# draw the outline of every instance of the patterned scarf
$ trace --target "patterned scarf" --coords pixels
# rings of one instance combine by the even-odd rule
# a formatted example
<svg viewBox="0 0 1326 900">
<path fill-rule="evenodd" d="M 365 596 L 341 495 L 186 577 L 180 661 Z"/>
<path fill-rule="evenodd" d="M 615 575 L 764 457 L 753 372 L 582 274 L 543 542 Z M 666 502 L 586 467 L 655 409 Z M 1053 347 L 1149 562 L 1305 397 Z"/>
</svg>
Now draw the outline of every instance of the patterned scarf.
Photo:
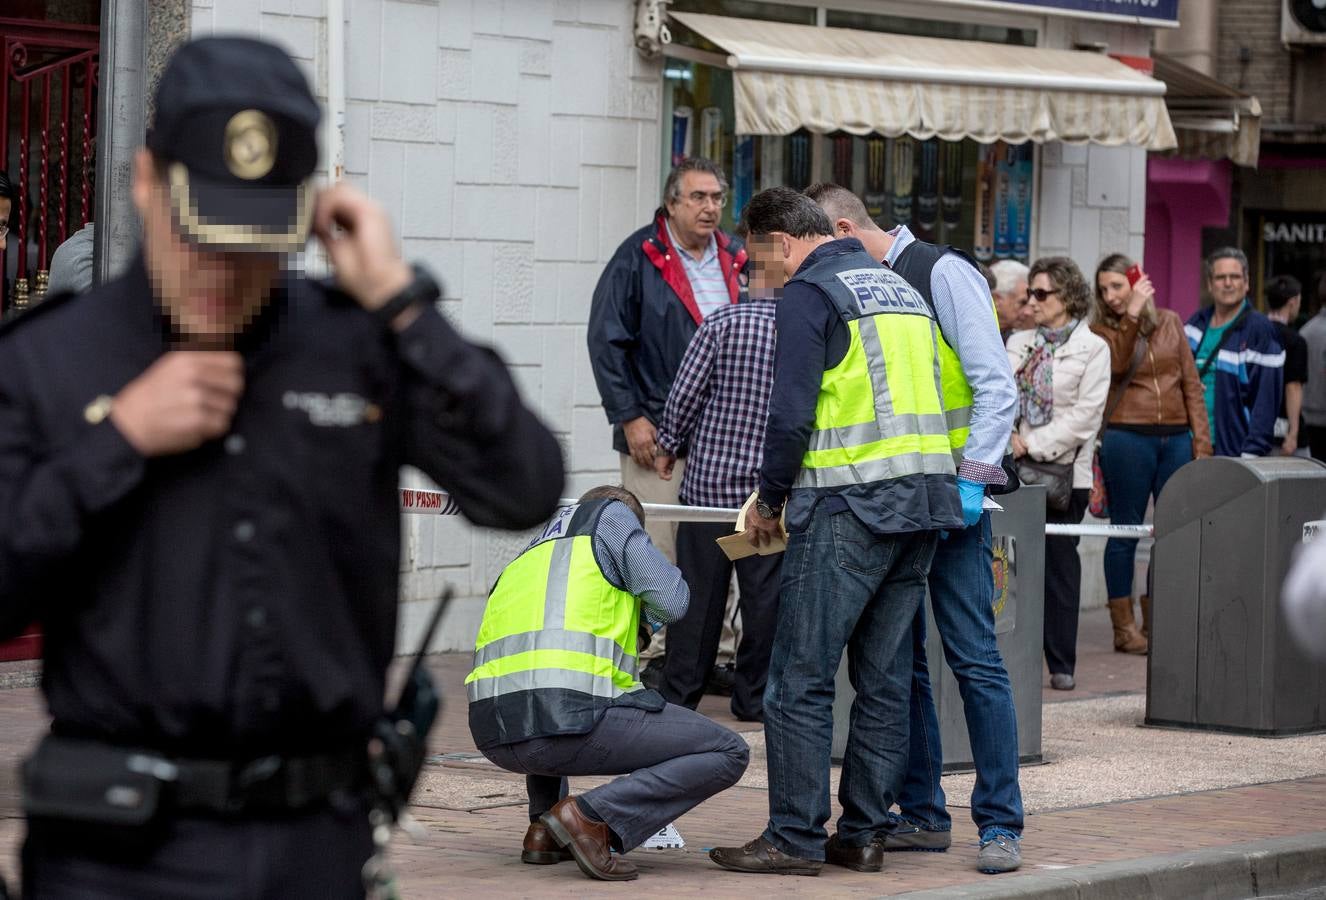
<svg viewBox="0 0 1326 900">
<path fill-rule="evenodd" d="M 1019 367 L 1016 374 L 1019 401 L 1018 416 L 1033 427 L 1049 424 L 1053 415 L 1053 355 L 1056 349 L 1064 345 L 1071 336 L 1078 324 L 1078 319 L 1073 319 L 1059 330 L 1052 330 L 1043 326 L 1038 327 L 1036 337 L 1029 354 Z"/>
</svg>

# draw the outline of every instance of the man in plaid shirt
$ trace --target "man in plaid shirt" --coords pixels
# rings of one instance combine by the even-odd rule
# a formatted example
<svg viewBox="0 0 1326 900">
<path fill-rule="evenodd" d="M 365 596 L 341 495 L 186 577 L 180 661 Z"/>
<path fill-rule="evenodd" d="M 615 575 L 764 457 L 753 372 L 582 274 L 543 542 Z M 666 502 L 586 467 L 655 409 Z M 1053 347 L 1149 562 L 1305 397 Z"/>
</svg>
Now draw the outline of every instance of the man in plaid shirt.
<svg viewBox="0 0 1326 900">
<path fill-rule="evenodd" d="M 690 342 L 669 395 L 658 434 L 656 468 L 661 478 L 670 479 L 679 448 L 690 446 L 679 492 L 683 505 L 739 508 L 758 486 L 773 370 L 775 339 L 775 301 L 752 277 L 749 301 L 723 307 L 707 316 Z M 732 563 L 714 541 L 732 530 L 730 525 L 714 523 L 680 523 L 676 540 L 677 564 L 691 590 L 688 614 L 669 626 L 668 652 L 660 691 L 668 701 L 694 709 L 703 695 L 706 679 L 716 659 L 733 565 L 738 579 L 742 635 L 737 651 L 731 710 L 742 721 L 763 721 L 762 701 L 774 635 L 782 555 L 752 556 Z"/>
</svg>

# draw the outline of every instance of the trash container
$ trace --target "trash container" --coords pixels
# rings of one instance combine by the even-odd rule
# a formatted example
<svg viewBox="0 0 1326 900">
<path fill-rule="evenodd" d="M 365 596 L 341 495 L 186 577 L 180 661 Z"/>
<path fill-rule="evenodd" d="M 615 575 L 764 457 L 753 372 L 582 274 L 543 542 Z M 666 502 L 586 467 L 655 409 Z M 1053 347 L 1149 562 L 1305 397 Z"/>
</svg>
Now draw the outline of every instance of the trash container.
<svg viewBox="0 0 1326 900">
<path fill-rule="evenodd" d="M 1043 487 L 1023 487 L 1014 493 L 995 498 L 1005 510 L 991 513 L 994 548 L 996 637 L 1012 685 L 1017 718 L 1019 759 L 1022 763 L 1041 762 L 1041 708 L 1045 503 Z M 943 650 L 930 607 L 927 601 L 927 658 L 939 720 L 945 771 L 966 771 L 974 767 L 958 685 L 943 659 Z M 853 692 L 849 682 L 845 658 L 837 674 L 834 710 L 833 760 L 840 763 L 845 749 Z"/>
<path fill-rule="evenodd" d="M 1151 644 L 1149 660 L 1146 724 L 1269 735 L 1291 734 L 1326 729 L 1326 663 L 1312 660 L 1298 649 L 1288 633 L 1279 602 L 1280 590 L 1306 523 L 1320 518 L 1326 503 L 1326 466 L 1312 459 L 1285 457 L 1242 459 L 1220 457 L 1193 461 L 1171 477 L 1156 504 Z"/>
</svg>

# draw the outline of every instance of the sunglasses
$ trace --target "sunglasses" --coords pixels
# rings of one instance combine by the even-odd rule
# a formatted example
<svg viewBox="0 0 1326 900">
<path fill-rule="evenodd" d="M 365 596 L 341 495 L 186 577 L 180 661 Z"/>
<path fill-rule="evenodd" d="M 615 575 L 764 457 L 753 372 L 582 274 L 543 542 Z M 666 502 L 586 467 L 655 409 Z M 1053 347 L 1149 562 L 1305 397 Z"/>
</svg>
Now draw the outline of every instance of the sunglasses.
<svg viewBox="0 0 1326 900">
<path fill-rule="evenodd" d="M 1061 293 L 1058 289 L 1047 290 L 1042 288 L 1037 288 L 1033 289 L 1029 288 L 1027 291 L 1027 301 L 1034 300 L 1038 302 L 1044 302 L 1047 297 Z"/>
</svg>

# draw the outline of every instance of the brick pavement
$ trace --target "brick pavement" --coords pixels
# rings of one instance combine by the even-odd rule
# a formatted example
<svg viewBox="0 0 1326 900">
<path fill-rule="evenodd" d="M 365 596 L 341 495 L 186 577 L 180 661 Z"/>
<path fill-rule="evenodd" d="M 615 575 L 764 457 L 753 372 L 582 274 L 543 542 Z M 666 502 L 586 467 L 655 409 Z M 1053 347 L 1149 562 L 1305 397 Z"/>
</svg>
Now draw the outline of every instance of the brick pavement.
<svg viewBox="0 0 1326 900">
<path fill-rule="evenodd" d="M 467 664 L 463 655 L 442 655 L 429 660 L 452 698 L 433 736 L 435 752 L 454 755 L 429 767 L 430 782 L 461 782 L 482 777 L 493 802 L 510 804 L 486 809 L 444 808 L 465 805 L 441 795 L 424 796 L 415 814 L 428 830 L 420 842 L 399 835 L 391 850 L 405 897 L 511 896 L 583 896 L 616 889 L 584 879 L 572 864 L 546 867 L 523 866 L 518 863 L 519 840 L 528 821 L 519 797 L 523 779 L 456 756 L 472 752 L 458 686 Z M 1297 780 L 1030 814 L 1024 848 L 1027 873 L 1310 832 L 1326 827 L 1326 775 Z M 875 896 L 989 880 L 972 869 L 977 835 L 965 811 L 954 806 L 954 848 L 946 854 L 901 854 L 890 856 L 885 873 L 870 875 L 829 868 L 817 879 L 744 876 L 718 870 L 703 855 L 710 845 L 740 843 L 758 834 L 767 814 L 766 793 L 760 788 L 737 787 L 711 800 L 676 823 L 688 843 L 684 851 L 638 851 L 631 855 L 643 872 L 637 887 L 682 896 L 704 895 L 727 897 L 804 893 L 826 896 Z M 1078 692 L 1045 692 L 1047 702 L 1063 702 L 1142 690 L 1145 683 L 1145 659 L 1110 652 L 1108 622 L 1084 616 Z M 45 725 L 41 702 L 35 688 L 0 690 L 0 759 L 15 760 Z M 0 766 L 0 870 L 13 880 L 15 851 L 21 834 L 11 768 Z M 732 721 L 723 698 L 707 698 L 701 710 L 744 731 L 759 727 Z M 1267 753 L 1274 752 L 1275 742 L 1267 740 Z"/>
</svg>

